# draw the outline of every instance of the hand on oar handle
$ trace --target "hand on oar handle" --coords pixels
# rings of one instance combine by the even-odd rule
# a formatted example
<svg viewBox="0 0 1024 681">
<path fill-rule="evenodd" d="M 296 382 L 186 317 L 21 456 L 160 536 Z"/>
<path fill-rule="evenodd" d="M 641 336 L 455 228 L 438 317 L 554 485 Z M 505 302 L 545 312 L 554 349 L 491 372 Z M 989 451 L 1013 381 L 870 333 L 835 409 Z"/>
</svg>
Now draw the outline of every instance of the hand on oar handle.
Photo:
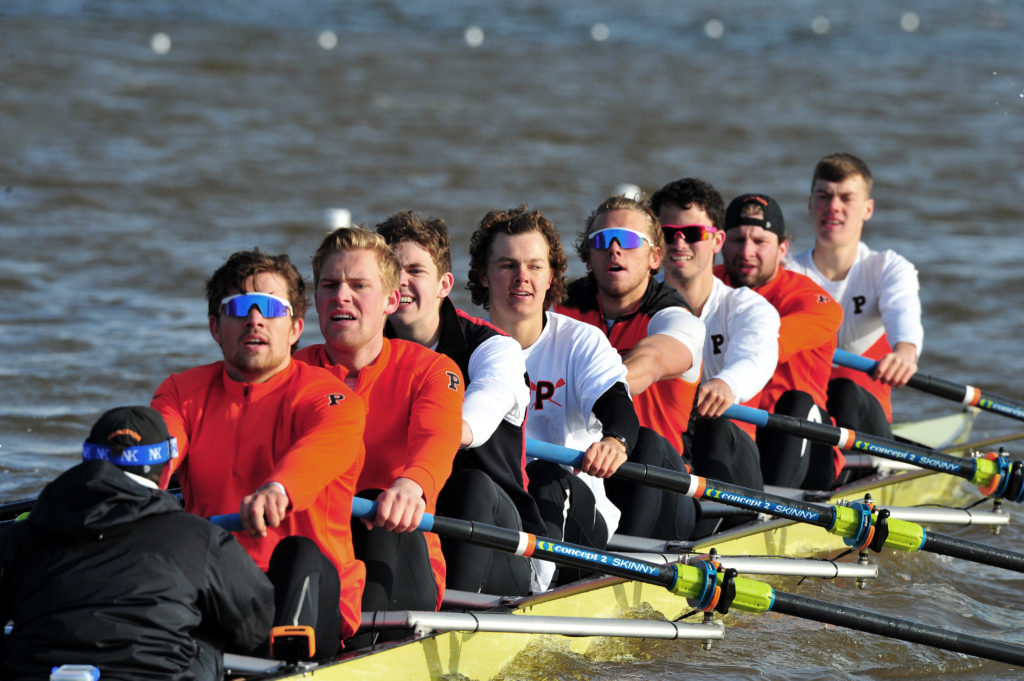
<svg viewBox="0 0 1024 681">
<path fill-rule="evenodd" d="M 377 513 L 372 522 L 364 519 L 364 525 L 369 529 L 380 527 L 393 532 L 408 532 L 417 529 L 422 518 L 426 507 L 422 488 L 413 480 L 401 477 L 396 479 L 390 488 L 382 492 L 377 498 Z"/>
<path fill-rule="evenodd" d="M 620 440 L 612 437 L 607 437 L 589 446 L 583 457 L 580 468 L 583 472 L 598 478 L 607 478 L 613 475 L 627 459 L 627 454 L 625 446 Z"/>
<path fill-rule="evenodd" d="M 267 527 L 274 528 L 279 526 L 286 516 L 290 501 L 282 486 L 276 483 L 269 483 L 243 499 L 239 509 L 239 516 L 244 530 L 250 535 L 263 537 L 267 536 Z"/>
<path fill-rule="evenodd" d="M 878 360 L 872 373 L 873 378 L 881 383 L 897 387 L 905 385 L 917 371 L 917 351 L 914 345 L 907 343 L 897 343 L 893 351 Z"/>
</svg>

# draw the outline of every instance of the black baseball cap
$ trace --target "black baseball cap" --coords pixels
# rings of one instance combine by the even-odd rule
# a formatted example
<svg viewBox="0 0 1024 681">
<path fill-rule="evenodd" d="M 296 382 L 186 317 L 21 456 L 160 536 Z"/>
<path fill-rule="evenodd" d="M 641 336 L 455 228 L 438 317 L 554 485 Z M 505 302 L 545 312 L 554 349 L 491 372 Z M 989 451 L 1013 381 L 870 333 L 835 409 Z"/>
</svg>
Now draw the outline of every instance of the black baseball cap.
<svg viewBox="0 0 1024 681">
<path fill-rule="evenodd" d="M 759 226 L 766 230 L 776 233 L 781 239 L 786 237 L 785 224 L 780 206 L 773 198 L 765 194 L 749 193 L 734 198 L 727 207 L 724 220 L 724 229 L 728 230 L 734 227 L 746 225 Z M 749 204 L 756 205 L 764 213 L 762 218 L 742 214 L 744 206 Z"/>
<path fill-rule="evenodd" d="M 166 423 L 158 412 L 147 406 L 124 406 L 106 411 L 93 426 L 83 446 L 83 460 L 105 460 L 120 466 L 142 466 L 162 464 L 177 456 L 176 440 L 170 436 Z"/>
</svg>

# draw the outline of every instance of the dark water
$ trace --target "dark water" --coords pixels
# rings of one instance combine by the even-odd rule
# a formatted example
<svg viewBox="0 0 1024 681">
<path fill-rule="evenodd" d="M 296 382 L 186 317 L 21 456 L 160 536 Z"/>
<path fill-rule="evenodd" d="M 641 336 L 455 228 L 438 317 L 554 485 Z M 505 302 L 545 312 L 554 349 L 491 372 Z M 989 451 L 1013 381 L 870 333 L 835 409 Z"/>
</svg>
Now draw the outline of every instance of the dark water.
<svg viewBox="0 0 1024 681">
<path fill-rule="evenodd" d="M 472 2 L 43 2 L 7 0 L 0 5 L 0 293 L 0 501 L 28 496 L 77 459 L 80 443 L 97 414 L 116 404 L 143 403 L 167 373 L 219 358 L 203 317 L 202 280 L 233 251 L 254 246 L 291 254 L 302 270 L 325 228 L 325 210 L 346 207 L 356 222 L 373 223 L 405 207 L 445 217 L 453 229 L 457 277 L 464 282 L 467 235 L 487 210 L 528 203 L 552 216 L 567 243 L 592 208 L 624 181 L 650 190 L 690 174 L 710 179 L 726 196 L 764 190 L 780 200 L 799 250 L 811 244 L 806 198 L 811 167 L 824 154 L 844 149 L 865 157 L 876 175 L 876 211 L 865 238 L 874 248 L 896 248 L 921 270 L 926 334 L 921 370 L 1011 396 L 1023 396 L 1020 334 L 1023 243 L 1018 226 L 1024 189 L 1024 5 L 1007 2 L 739 2 L 507 2 L 478 7 Z M 729 634 L 733 645 L 691 663 L 692 649 L 658 645 L 650 662 L 567 663 L 561 674 L 590 678 L 687 677 L 715 672 L 726 679 L 927 678 L 1018 678 L 1015 671 L 841 632 L 770 620 Z M 892 556 L 880 585 L 854 602 L 1017 641 L 1023 598 L 1017 576 L 920 557 Z M 896 408 L 899 420 L 943 413 L 949 406 L 937 398 L 900 391 Z M 978 420 L 978 435 L 1009 432 L 1024 426 L 988 414 Z M 170 50 L 158 53 L 150 43 L 158 32 L 170 36 Z M 1011 528 L 996 542 L 1020 546 L 1021 534 Z M 471 25 L 484 31 L 479 47 L 466 43 Z M 317 44 L 328 29 L 337 37 L 333 50 Z M 736 663 L 738 647 L 762 652 Z M 460 283 L 455 301 L 473 310 Z M 312 318 L 306 342 L 318 340 Z"/>
</svg>

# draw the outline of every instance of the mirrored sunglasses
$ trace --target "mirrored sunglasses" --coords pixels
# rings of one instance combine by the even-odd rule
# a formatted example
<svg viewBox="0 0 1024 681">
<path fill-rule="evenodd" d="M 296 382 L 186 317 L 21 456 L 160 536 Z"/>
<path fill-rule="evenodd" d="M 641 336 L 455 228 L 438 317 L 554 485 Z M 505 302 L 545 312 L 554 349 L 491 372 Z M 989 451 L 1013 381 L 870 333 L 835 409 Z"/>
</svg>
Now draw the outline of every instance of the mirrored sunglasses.
<svg viewBox="0 0 1024 681">
<path fill-rule="evenodd" d="M 275 318 L 293 315 L 293 308 L 289 301 L 279 297 L 264 293 L 244 293 L 226 297 L 221 300 L 221 309 L 226 315 L 234 317 L 247 317 L 251 309 L 255 306 L 264 318 Z"/>
<path fill-rule="evenodd" d="M 602 250 L 610 248 L 613 241 L 618 241 L 620 248 L 625 249 L 636 249 L 646 242 L 649 246 L 654 247 L 651 239 L 646 235 L 640 232 L 624 228 L 611 227 L 597 231 L 589 235 L 588 241 L 591 248 Z"/>
<path fill-rule="evenodd" d="M 717 227 L 697 224 L 681 225 L 666 225 L 661 226 L 667 243 L 672 243 L 680 233 L 687 243 L 695 243 L 709 239 L 711 235 L 718 231 Z"/>
</svg>

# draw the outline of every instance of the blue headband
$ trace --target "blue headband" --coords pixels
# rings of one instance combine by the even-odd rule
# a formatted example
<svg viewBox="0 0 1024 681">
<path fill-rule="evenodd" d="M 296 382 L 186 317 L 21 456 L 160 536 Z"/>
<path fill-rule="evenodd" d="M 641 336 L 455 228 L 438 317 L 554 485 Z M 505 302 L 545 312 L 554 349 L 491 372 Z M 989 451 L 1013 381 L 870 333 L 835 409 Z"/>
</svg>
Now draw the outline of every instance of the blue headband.
<svg viewBox="0 0 1024 681">
<path fill-rule="evenodd" d="M 83 461 L 98 460 L 104 460 L 119 466 L 140 466 L 164 463 L 178 456 L 178 452 L 176 438 L 172 437 L 165 441 L 152 445 L 143 445 L 131 447 L 125 447 L 119 456 L 112 454 L 112 447 L 86 442 L 83 446 Z"/>
</svg>

